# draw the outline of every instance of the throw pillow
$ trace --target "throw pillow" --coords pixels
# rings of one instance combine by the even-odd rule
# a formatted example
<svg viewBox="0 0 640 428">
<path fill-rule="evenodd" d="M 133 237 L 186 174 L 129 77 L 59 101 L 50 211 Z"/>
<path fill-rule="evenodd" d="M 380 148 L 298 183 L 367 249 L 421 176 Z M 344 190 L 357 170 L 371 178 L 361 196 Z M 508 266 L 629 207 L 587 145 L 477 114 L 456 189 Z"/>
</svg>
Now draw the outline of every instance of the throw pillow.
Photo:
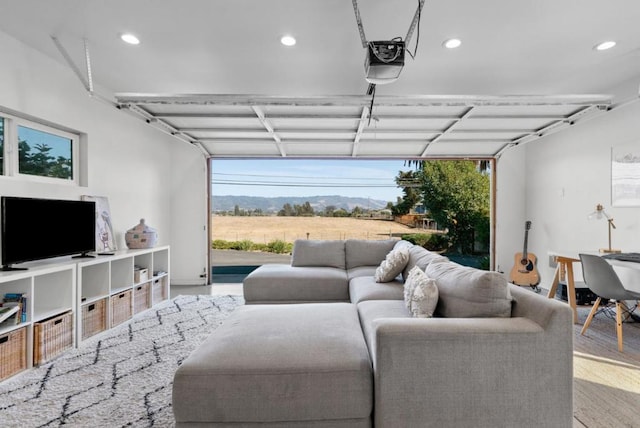
<svg viewBox="0 0 640 428">
<path fill-rule="evenodd" d="M 402 271 L 406 265 L 409 258 L 409 251 L 405 248 L 401 248 L 390 251 L 375 271 L 374 278 L 376 282 L 389 282 L 395 279 Z"/>
<path fill-rule="evenodd" d="M 410 309 L 411 305 L 411 297 L 415 288 L 417 284 L 418 279 L 418 275 L 423 272 L 419 267 L 415 266 L 410 270 L 404 283 L 404 299 L 406 307 Z"/>
<path fill-rule="evenodd" d="M 416 277 L 416 284 L 410 297 L 410 310 L 414 318 L 430 318 L 432 317 L 438 302 L 439 293 L 435 280 L 427 277 L 421 270 L 420 273 Z"/>
</svg>

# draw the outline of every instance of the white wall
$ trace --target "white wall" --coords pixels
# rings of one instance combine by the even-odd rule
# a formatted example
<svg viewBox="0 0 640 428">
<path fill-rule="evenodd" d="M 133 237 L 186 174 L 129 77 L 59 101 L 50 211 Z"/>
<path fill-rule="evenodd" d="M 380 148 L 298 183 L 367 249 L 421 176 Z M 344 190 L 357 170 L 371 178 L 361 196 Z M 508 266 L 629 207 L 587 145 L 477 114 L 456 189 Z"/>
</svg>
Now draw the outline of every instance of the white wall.
<svg viewBox="0 0 640 428">
<path fill-rule="evenodd" d="M 522 250 L 522 245 L 526 207 L 525 192 L 523 191 L 526 181 L 524 172 L 525 156 L 526 152 L 524 146 L 517 146 L 505 152 L 496 162 L 496 174 L 495 179 L 496 185 L 495 196 L 495 232 L 494 240 L 496 249 L 495 264 L 494 269 L 508 274 L 514 262 L 514 252 Z"/>
<path fill-rule="evenodd" d="M 206 186 L 206 174 L 201 170 L 189 170 L 188 181 L 183 173 L 185 165 L 189 168 L 194 162 L 193 158 L 182 161 L 181 156 L 193 156 L 194 148 L 159 131 L 130 115 L 90 97 L 78 79 L 67 66 L 39 53 L 0 31 L 0 50 L 2 57 L 0 68 L 0 106 L 72 129 L 86 134 L 88 154 L 87 186 L 78 186 L 35 183 L 11 177 L 0 177 L 0 195 L 43 197 L 67 199 L 79 199 L 82 194 L 107 196 L 109 200 L 115 235 L 118 248 L 125 248 L 124 233 L 144 217 L 148 225 L 159 231 L 159 245 L 172 244 L 172 275 L 197 279 L 202 267 L 201 259 L 196 270 L 182 273 L 182 259 L 203 258 L 202 253 L 193 257 L 189 254 L 191 247 L 198 247 L 192 241 L 177 246 L 172 243 L 173 236 L 181 236 L 181 232 L 171 233 L 175 223 L 178 228 L 185 226 L 184 213 L 189 213 L 188 222 L 203 224 L 206 218 L 205 213 L 199 214 L 202 219 L 194 219 L 193 213 L 200 213 L 202 203 L 206 203 L 206 198 L 193 202 L 202 192 L 187 196 L 194 188 Z M 174 209 L 175 202 L 183 205 L 178 209 Z M 190 204 L 198 205 L 192 212 Z"/>
<path fill-rule="evenodd" d="M 539 256 L 538 268 L 542 277 L 541 287 L 548 288 L 553 278 L 555 265 L 549 260 L 548 252 L 552 250 L 596 250 L 607 246 L 607 221 L 590 221 L 586 218 L 600 202 L 614 219 L 617 229 L 613 231 L 613 247 L 628 251 L 640 251 L 640 207 L 630 208 L 611 207 L 611 148 L 615 146 L 633 144 L 640 150 L 640 100 L 624 106 L 600 116 L 526 146 L 525 162 L 521 171 L 511 167 L 509 177 L 501 176 L 504 181 L 525 179 L 524 194 L 524 217 L 516 220 L 521 223 L 525 220 L 531 220 L 533 225 L 529 235 L 529 250 Z M 518 234 L 511 235 L 513 230 L 500 230 L 500 261 L 504 260 L 507 254 L 522 250 L 523 223 Z M 639 78 L 612 91 L 619 96 L 614 103 L 627 99 L 637 99 Z M 521 207 L 516 199 L 515 214 L 520 215 Z M 579 276 L 581 272 L 577 264 L 576 269 Z M 507 207 L 507 202 L 499 210 Z"/>
</svg>

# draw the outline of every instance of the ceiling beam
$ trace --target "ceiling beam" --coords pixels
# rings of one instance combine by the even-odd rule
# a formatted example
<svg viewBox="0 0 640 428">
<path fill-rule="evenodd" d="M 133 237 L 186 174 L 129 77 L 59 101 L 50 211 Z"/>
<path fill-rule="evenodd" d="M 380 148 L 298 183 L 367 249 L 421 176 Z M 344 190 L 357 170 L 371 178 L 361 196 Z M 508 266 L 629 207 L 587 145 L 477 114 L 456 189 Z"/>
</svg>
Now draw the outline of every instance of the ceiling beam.
<svg viewBox="0 0 640 428">
<path fill-rule="evenodd" d="M 132 93 L 119 93 L 114 95 L 118 103 L 133 104 L 188 105 L 263 106 L 356 106 L 363 107 L 369 105 L 371 100 L 369 95 L 300 96 L 279 96 L 223 94 L 154 94 Z M 596 105 L 607 106 L 611 104 L 610 96 L 597 94 L 596 95 L 567 95 L 547 96 L 543 95 L 521 96 L 495 96 L 449 95 L 411 95 L 401 96 L 381 95 L 376 97 L 376 106 L 441 106 L 527 106 Z"/>
<path fill-rule="evenodd" d="M 426 156 L 426 154 L 431 144 L 436 143 L 443 138 L 448 134 L 452 132 L 454 128 L 460 124 L 464 120 L 472 114 L 474 107 L 470 107 L 458 118 L 453 122 L 436 137 L 427 143 L 422 153 L 422 157 Z"/>
<path fill-rule="evenodd" d="M 233 120 L 256 119 L 255 113 L 227 113 L 177 112 L 154 112 L 154 116 L 158 118 L 169 119 L 218 119 Z M 360 120 L 361 116 L 356 114 L 322 113 L 278 113 L 276 114 L 265 114 L 265 118 L 271 120 L 305 120 L 316 119 L 339 120 L 347 120 L 356 121 Z M 570 115 L 552 114 L 516 114 L 482 115 L 474 115 L 474 119 L 481 120 L 487 119 L 510 120 L 553 120 L 566 119 Z M 404 114 L 381 114 L 377 113 L 376 118 L 380 120 L 455 120 L 459 118 L 459 115 L 449 114 L 414 114 L 410 113 Z"/>
<path fill-rule="evenodd" d="M 285 134 L 353 134 L 359 139 L 365 136 L 369 136 L 389 134 L 444 134 L 443 128 L 405 129 L 382 129 L 378 128 L 372 129 L 361 129 L 362 121 L 357 130 L 332 128 L 323 129 L 321 128 L 312 129 L 302 128 L 279 128 L 273 130 L 281 137 Z M 186 127 L 179 129 L 185 133 L 218 133 L 223 134 L 234 133 L 264 135 L 269 133 L 267 129 L 243 128 L 209 128 L 205 127 L 191 128 Z M 458 135 L 483 134 L 519 134 L 536 132 L 538 129 L 491 129 L 479 129 L 451 130 L 447 133 Z M 401 137 L 391 137 L 401 139 Z"/>
<path fill-rule="evenodd" d="M 263 112 L 261 108 L 257 106 L 252 106 L 252 108 L 258 118 L 262 124 L 274 140 L 277 147 L 282 157 L 286 157 L 286 154 L 282 145 L 280 137 L 276 133 L 271 125 L 268 120 L 266 120 Z"/>
<path fill-rule="evenodd" d="M 352 157 L 356 157 L 358 150 L 358 146 L 364 130 L 365 122 L 369 116 L 370 112 L 369 107 L 364 106 L 362 109 L 358 125 L 353 142 L 352 151 Z"/>
</svg>

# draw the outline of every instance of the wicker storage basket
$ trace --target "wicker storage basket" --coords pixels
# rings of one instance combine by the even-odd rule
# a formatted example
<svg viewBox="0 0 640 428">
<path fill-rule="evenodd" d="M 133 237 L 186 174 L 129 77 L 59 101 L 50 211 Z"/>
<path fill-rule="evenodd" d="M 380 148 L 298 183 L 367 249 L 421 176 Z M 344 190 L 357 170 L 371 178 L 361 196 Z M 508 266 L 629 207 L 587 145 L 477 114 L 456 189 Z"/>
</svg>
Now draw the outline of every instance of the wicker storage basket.
<svg viewBox="0 0 640 428">
<path fill-rule="evenodd" d="M 132 290 L 128 290 L 111 296 L 110 300 L 111 306 L 111 327 L 115 326 L 131 318 L 132 314 Z"/>
<path fill-rule="evenodd" d="M 25 369 L 26 369 L 26 336 L 27 338 L 26 326 L 1 335 L 0 336 L 0 381 L 5 379 Z"/>
<path fill-rule="evenodd" d="M 33 362 L 35 366 L 49 361 L 73 346 L 73 313 L 70 311 L 65 313 L 34 324 L 34 343 Z"/>
<path fill-rule="evenodd" d="M 82 338 L 83 340 L 106 329 L 107 312 L 106 311 L 107 306 L 106 299 L 102 299 L 82 306 Z"/>
<path fill-rule="evenodd" d="M 150 283 L 148 282 L 143 284 L 139 285 L 134 288 L 134 314 L 142 312 L 150 307 Z"/>
<path fill-rule="evenodd" d="M 153 281 L 152 289 L 153 299 L 153 305 L 163 301 L 167 298 L 166 287 L 165 285 L 166 281 L 166 277 L 162 277 Z"/>
</svg>

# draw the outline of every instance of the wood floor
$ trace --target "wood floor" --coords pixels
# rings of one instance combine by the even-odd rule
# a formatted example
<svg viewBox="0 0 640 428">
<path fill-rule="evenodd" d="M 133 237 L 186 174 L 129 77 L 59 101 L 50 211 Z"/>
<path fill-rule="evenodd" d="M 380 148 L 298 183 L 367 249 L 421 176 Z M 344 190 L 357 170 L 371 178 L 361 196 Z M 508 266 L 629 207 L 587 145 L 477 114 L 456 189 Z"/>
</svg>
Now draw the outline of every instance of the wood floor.
<svg viewBox="0 0 640 428">
<path fill-rule="evenodd" d="M 579 333 L 590 309 L 589 305 L 578 308 L 579 322 L 574 327 L 574 428 L 640 428 L 640 322 L 627 322 L 623 323 L 624 345 L 624 353 L 618 352 L 616 335 L 615 320 L 608 318 L 603 314 L 596 316 L 584 336 Z M 229 294 L 242 295 L 242 284 L 216 284 L 209 286 L 172 286 L 171 291 L 172 297 L 182 294 L 206 294 L 219 295 Z"/>
</svg>

